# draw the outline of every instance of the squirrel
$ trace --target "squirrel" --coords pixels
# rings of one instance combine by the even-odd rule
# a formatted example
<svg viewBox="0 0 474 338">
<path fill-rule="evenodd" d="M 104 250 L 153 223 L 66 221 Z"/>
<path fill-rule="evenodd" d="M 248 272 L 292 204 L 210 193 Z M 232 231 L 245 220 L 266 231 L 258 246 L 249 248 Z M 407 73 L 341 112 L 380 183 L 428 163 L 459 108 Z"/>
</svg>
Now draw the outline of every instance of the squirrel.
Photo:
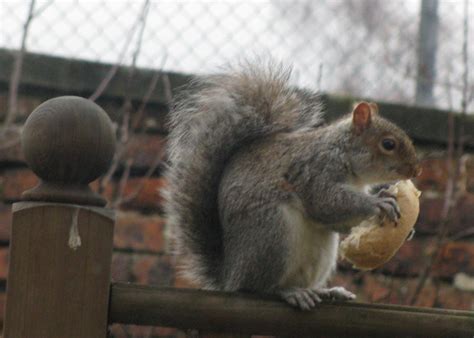
<svg viewBox="0 0 474 338">
<path fill-rule="evenodd" d="M 396 199 L 382 190 L 372 194 L 366 187 L 414 177 L 421 171 L 413 143 L 404 131 L 378 114 L 378 107 L 375 103 L 360 102 L 347 116 L 328 124 L 324 122 L 322 105 L 319 94 L 295 88 L 288 83 L 292 69 L 273 62 L 256 64 L 248 62 L 225 72 L 196 78 L 171 107 L 169 122 L 167 183 L 164 208 L 168 225 L 175 240 L 175 249 L 182 258 L 182 273 L 205 289 L 275 294 L 290 304 L 303 310 L 313 309 L 322 300 L 351 300 L 356 296 L 342 287 L 327 287 L 326 283 L 335 270 L 340 233 L 345 233 L 365 219 L 375 215 L 397 221 L 400 215 Z"/>
</svg>

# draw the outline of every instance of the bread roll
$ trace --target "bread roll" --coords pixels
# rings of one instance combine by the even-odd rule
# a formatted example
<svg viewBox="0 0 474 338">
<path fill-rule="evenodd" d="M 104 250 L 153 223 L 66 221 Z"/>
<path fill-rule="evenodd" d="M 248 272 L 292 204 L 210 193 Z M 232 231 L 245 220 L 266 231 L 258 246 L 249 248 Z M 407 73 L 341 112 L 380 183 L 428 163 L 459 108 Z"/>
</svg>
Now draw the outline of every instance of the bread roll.
<svg viewBox="0 0 474 338">
<path fill-rule="evenodd" d="M 362 270 L 372 270 L 382 265 L 392 258 L 406 240 L 416 221 L 419 213 L 419 197 L 421 193 L 413 184 L 409 179 L 405 181 L 401 181 L 390 187 L 389 191 L 397 196 L 397 201 L 400 208 L 401 216 L 396 227 L 393 222 L 386 219 L 381 221 L 379 217 L 374 217 L 364 221 L 358 226 L 351 229 L 351 234 L 341 242 L 340 251 L 342 258 L 347 260 L 352 263 L 355 268 Z"/>
</svg>

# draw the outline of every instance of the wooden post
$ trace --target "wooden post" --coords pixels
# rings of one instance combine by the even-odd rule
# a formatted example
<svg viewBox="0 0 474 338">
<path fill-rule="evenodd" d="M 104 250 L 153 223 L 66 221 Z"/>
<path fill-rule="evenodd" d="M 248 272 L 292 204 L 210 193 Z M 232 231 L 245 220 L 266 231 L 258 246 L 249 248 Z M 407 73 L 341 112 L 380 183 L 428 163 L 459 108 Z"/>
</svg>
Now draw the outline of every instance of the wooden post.
<svg viewBox="0 0 474 338">
<path fill-rule="evenodd" d="M 12 235 L 10 245 L 10 262 L 8 278 L 4 338 L 106 338 L 114 219 L 113 211 L 103 208 L 106 201 L 89 189 L 88 184 L 105 172 L 113 156 L 115 144 L 115 136 L 109 117 L 101 108 L 92 102 L 78 97 L 59 97 L 45 102 L 35 109 L 26 122 L 22 136 L 22 145 L 28 165 L 41 179 L 39 186 L 23 194 L 23 201 L 13 204 Z"/>
</svg>

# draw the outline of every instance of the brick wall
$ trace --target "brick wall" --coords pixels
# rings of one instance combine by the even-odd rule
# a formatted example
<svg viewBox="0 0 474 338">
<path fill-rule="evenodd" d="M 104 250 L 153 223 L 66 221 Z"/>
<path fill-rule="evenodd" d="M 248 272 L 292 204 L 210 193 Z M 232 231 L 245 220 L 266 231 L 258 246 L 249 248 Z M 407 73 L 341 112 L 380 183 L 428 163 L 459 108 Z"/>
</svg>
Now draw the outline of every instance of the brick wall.
<svg viewBox="0 0 474 338">
<path fill-rule="evenodd" d="M 416 226 L 417 233 L 413 240 L 406 243 L 392 260 L 382 267 L 372 272 L 355 271 L 347 263 L 341 262 L 333 283 L 343 285 L 358 295 L 360 301 L 405 304 L 410 300 L 431 254 L 437 247 L 436 243 L 444 192 L 448 178 L 445 145 L 446 115 L 441 112 L 417 110 L 406 118 L 407 114 L 400 118 L 396 112 L 412 108 L 393 105 L 381 105 L 382 115 L 386 112 L 398 123 L 410 129 L 423 159 L 423 174 L 415 181 L 418 188 L 423 191 L 420 216 Z M 174 259 L 167 251 L 163 231 L 165 221 L 162 214 L 160 191 L 165 184 L 159 165 L 135 198 L 124 204 L 119 208 L 114 240 L 112 274 L 113 280 L 166 286 L 187 287 L 192 286 L 176 275 Z M 472 154 L 472 143 L 468 143 L 460 184 L 461 191 L 449 225 L 446 240 L 439 250 L 440 254 L 416 303 L 420 306 L 474 310 L 474 158 Z M 37 179 L 26 166 L 19 143 L 14 142 L 9 147 L 0 147 L 0 318 L 3 318 L 4 292 L 7 278 L 8 250 L 11 216 L 11 203 L 19 200 L 22 192 L 36 185 Z M 134 158 L 130 177 L 124 188 L 125 197 L 143 182 L 143 175 L 166 145 L 166 131 L 163 125 L 166 108 L 162 96 L 158 92 L 145 112 L 144 131 L 134 136 L 128 147 L 128 158 Z M 35 83 L 27 78 L 21 90 L 20 111 L 17 128 L 33 108 L 46 99 L 58 95 L 71 94 L 87 95 L 89 89 L 62 88 Z M 164 328 L 133 328 L 115 325 L 112 329 L 116 337 L 125 336 L 125 329 L 134 332 L 136 336 L 145 336 L 151 332 L 156 336 L 173 336 L 175 331 Z M 120 120 L 121 97 L 111 90 L 99 102 L 114 120 Z M 345 98 L 326 102 L 329 109 L 346 111 L 352 99 Z M 111 200 L 117 195 L 121 166 L 119 172 L 106 188 L 104 194 Z M 6 110 L 6 85 L 1 86 L 4 79 L 0 78 L 0 117 Z M 14 141 L 17 129 L 13 128 L 9 141 Z M 474 126 L 474 122 L 470 119 L 467 126 Z M 138 106 L 138 94 L 134 106 Z M 423 120 L 416 118 L 422 113 Z M 474 128 L 465 130 L 472 133 Z"/>
<path fill-rule="evenodd" d="M 446 180 L 446 171 L 444 155 L 441 151 L 434 157 L 427 158 L 423 161 L 424 173 L 415 184 L 423 191 L 420 216 L 416 226 L 417 232 L 413 240 L 406 243 L 392 260 L 382 267 L 372 272 L 362 273 L 353 269 L 347 264 L 342 262 L 333 283 L 340 284 L 357 293 L 360 301 L 406 304 L 414 290 L 420 273 L 434 247 L 442 202 L 442 194 Z M 120 281 L 167 286 L 186 287 L 190 285 L 176 276 L 173 257 L 166 253 L 163 231 L 164 219 L 161 213 L 159 192 L 164 183 L 162 178 L 156 176 L 147 180 L 146 187 L 137 197 L 118 211 L 114 240 L 115 247 L 112 264 L 112 278 L 116 281 Z M 467 291 L 453 281 L 465 275 L 474 276 L 474 237 L 472 233 L 462 237 L 464 230 L 474 227 L 474 159 L 468 160 L 467 188 L 453 214 L 454 221 L 448 232 L 454 237 L 443 245 L 440 261 L 433 267 L 432 275 L 437 279 L 428 282 L 416 304 L 422 306 L 474 310 L 474 291 Z M 21 192 L 34 186 L 37 180 L 30 170 L 22 165 L 22 157 L 18 146 L 16 151 L 12 151 L 9 156 L 2 156 L 0 163 L 0 283 L 3 290 L 7 276 L 9 229 L 11 218 L 10 206 L 12 202 L 19 200 Z M 154 144 L 165 146 L 160 135 L 146 135 L 141 138 L 142 151 L 138 150 L 137 155 L 144 164 L 152 160 L 154 155 L 147 145 Z M 134 187 L 142 178 L 136 177 L 130 179 L 126 189 Z M 0 292 L 0 302 L 4 302 L 4 293 Z M 170 331 L 156 330 L 160 335 Z M 145 329 L 133 328 L 135 333 Z M 120 335 L 121 329 L 114 328 Z"/>
</svg>

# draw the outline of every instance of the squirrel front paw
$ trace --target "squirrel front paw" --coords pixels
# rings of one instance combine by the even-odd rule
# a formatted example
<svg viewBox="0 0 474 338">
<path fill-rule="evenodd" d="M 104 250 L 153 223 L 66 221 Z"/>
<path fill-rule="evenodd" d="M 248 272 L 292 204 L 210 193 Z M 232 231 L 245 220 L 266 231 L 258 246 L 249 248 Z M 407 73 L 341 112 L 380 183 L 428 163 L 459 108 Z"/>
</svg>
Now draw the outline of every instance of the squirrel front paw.
<svg viewBox="0 0 474 338">
<path fill-rule="evenodd" d="M 331 288 L 292 288 L 284 290 L 279 292 L 279 294 L 282 298 L 284 300 L 291 305 L 300 309 L 306 311 L 310 310 L 316 307 L 316 305 L 324 300 L 342 300 L 340 301 L 352 300 L 356 298 L 354 294 L 342 287 L 335 287 Z"/>
<path fill-rule="evenodd" d="M 378 191 L 377 196 L 374 196 L 374 205 L 377 215 L 383 219 L 387 218 L 394 223 L 397 224 L 400 217 L 400 209 L 397 202 L 396 197 L 385 189 Z"/>
</svg>

